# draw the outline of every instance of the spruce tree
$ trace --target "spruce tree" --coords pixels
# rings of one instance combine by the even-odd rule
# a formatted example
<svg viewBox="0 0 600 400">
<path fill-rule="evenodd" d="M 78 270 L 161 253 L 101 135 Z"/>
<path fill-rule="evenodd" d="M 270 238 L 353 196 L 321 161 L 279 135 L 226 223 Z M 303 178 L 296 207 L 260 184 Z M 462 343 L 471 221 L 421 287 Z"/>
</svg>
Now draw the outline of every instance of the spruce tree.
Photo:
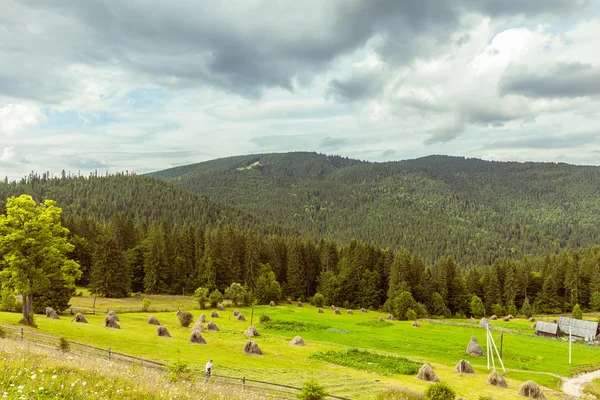
<svg viewBox="0 0 600 400">
<path fill-rule="evenodd" d="M 99 237 L 95 249 L 91 274 L 91 286 L 96 292 L 102 296 L 112 298 L 117 298 L 128 297 L 130 290 L 130 277 L 124 255 L 115 238 L 109 232 Z"/>
</svg>

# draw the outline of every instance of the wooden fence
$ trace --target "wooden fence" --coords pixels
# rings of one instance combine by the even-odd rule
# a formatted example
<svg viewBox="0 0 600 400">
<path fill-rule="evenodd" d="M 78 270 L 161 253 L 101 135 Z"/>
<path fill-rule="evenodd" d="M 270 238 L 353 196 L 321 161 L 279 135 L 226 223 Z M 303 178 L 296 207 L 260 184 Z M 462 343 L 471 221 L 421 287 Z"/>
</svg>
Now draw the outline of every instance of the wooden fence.
<svg viewBox="0 0 600 400">
<path fill-rule="evenodd" d="M 2 331 L 6 338 L 22 341 L 27 341 L 40 346 L 55 349 L 60 349 L 61 345 L 67 346 L 69 352 L 77 353 L 85 357 L 91 357 L 105 359 L 112 361 L 124 362 L 148 368 L 152 368 L 162 370 L 167 370 L 167 364 L 160 362 L 113 351 L 111 348 L 102 348 L 74 341 L 63 339 L 48 335 L 36 333 L 25 329 L 7 325 L 0 325 L 0 331 Z M 207 382 L 240 387 L 243 390 L 254 390 L 268 393 L 282 399 L 295 399 L 302 389 L 294 386 L 244 378 L 221 375 L 211 374 L 210 377 L 206 377 Z M 327 395 L 327 399 L 350 400 L 349 398 L 331 395 Z M 204 372 L 198 371 L 193 372 L 204 375 Z"/>
</svg>

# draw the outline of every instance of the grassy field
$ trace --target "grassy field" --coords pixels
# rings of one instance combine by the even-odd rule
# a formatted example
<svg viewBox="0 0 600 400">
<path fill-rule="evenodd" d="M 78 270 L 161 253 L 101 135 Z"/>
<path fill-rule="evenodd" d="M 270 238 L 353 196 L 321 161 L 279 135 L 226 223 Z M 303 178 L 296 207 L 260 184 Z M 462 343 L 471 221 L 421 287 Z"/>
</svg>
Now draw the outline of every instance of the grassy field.
<svg viewBox="0 0 600 400">
<path fill-rule="evenodd" d="M 104 315 L 88 315 L 89 324 L 70 323 L 70 315 L 64 315 L 60 321 L 40 317 L 36 320 L 41 331 L 57 336 L 148 358 L 169 362 L 179 359 L 200 370 L 210 357 L 214 362 L 215 373 L 300 386 L 305 379 L 316 378 L 333 394 L 359 399 L 374 398 L 375 394 L 389 388 L 400 387 L 423 393 L 429 384 L 416 379 L 414 375 L 403 375 L 384 365 L 380 368 L 368 357 L 348 361 L 343 365 L 326 361 L 323 357 L 315 357 L 316 353 L 335 355 L 353 348 L 389 355 L 401 356 L 413 361 L 430 363 L 443 381 L 449 382 L 461 396 L 467 399 L 477 399 L 479 395 L 488 395 L 498 399 L 520 399 L 516 392 L 523 381 L 531 379 L 548 388 L 546 397 L 557 399 L 560 379 L 556 375 L 568 375 L 568 345 L 566 341 L 534 337 L 529 321 L 518 319 L 508 322 L 494 321 L 492 325 L 512 330 L 503 334 L 503 357 L 508 373 L 509 389 L 500 389 L 486 385 L 487 371 L 485 357 L 469 357 L 464 352 L 472 334 L 485 346 L 485 331 L 469 321 L 422 322 L 420 328 L 414 328 L 408 321 L 376 322 L 382 314 L 374 312 L 336 315 L 327 308 L 324 314 L 318 314 L 313 306 L 280 305 L 276 307 L 259 306 L 255 308 L 254 324 L 262 335 L 255 339 L 263 351 L 264 356 L 247 356 L 243 354 L 243 347 L 247 339 L 241 335 L 249 325 L 251 310 L 238 307 L 248 319 L 247 323 L 238 322 L 231 316 L 234 308 L 230 307 L 215 320 L 221 331 L 203 333 L 208 345 L 189 345 L 190 328 L 178 328 L 178 320 L 173 312 L 151 313 L 129 313 L 120 315 L 122 331 L 102 328 Z M 600 348 L 573 344 L 573 364 L 600 362 Z M 154 314 L 171 333 L 172 339 L 156 337 L 156 327 L 145 324 L 150 314 Z M 473 365 L 477 374 L 460 376 L 451 370 L 460 359 L 468 359 Z M 0 313 L 0 324 L 15 324 L 20 316 L 13 313 Z M 289 342 L 296 335 L 302 336 L 307 345 L 303 347 L 290 347 Z M 203 311 L 209 316 L 210 310 L 200 311 L 189 306 L 196 320 Z M 170 303 L 186 304 L 184 299 L 171 296 Z M 272 321 L 265 323 L 257 322 L 261 315 L 268 315 Z M 113 300 L 104 300 L 108 308 L 118 308 Z M 493 331 L 494 336 L 499 346 L 499 331 Z M 73 300 L 82 302 L 90 299 L 84 296 Z"/>
</svg>

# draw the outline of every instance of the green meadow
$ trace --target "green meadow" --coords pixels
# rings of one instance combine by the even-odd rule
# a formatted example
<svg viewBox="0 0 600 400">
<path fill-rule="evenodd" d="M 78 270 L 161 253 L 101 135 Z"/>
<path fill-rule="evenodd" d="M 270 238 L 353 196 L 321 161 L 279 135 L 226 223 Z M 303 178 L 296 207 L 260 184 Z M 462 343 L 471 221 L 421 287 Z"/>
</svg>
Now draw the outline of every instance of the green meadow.
<svg viewBox="0 0 600 400">
<path fill-rule="evenodd" d="M 181 328 L 174 312 L 136 312 L 119 314 L 121 330 L 103 328 L 104 314 L 86 315 L 89 324 L 72 323 L 70 314 L 62 315 L 60 321 L 37 316 L 38 330 L 52 335 L 130 354 L 170 363 L 179 360 L 186 362 L 194 369 L 201 370 L 208 359 L 214 359 L 214 374 L 251 378 L 299 386 L 309 378 L 316 378 L 333 394 L 359 399 L 369 399 L 388 389 L 403 388 L 423 393 L 429 384 L 415 379 L 414 363 L 430 363 L 442 380 L 451 384 L 462 398 L 477 399 L 481 394 L 500 399 L 518 399 L 517 391 L 522 382 L 531 379 L 544 386 L 548 398 L 559 398 L 559 377 L 568 375 L 568 345 L 567 341 L 534 337 L 530 322 L 519 318 L 509 322 L 493 321 L 493 327 L 506 329 L 503 333 L 503 358 L 507 371 L 508 390 L 486 385 L 487 370 L 485 357 L 470 357 L 464 353 L 471 336 L 475 336 L 485 351 L 485 330 L 466 320 L 421 322 L 421 328 L 413 327 L 410 321 L 377 322 L 378 317 L 386 315 L 376 312 L 346 314 L 336 315 L 327 307 L 324 314 L 317 314 L 317 308 L 307 305 L 301 308 L 293 305 L 257 306 L 254 311 L 254 324 L 262 336 L 253 339 L 263 351 L 263 356 L 247 356 L 242 351 L 247 339 L 242 334 L 250 324 L 251 308 L 230 306 L 215 319 L 220 332 L 203 332 L 207 345 L 189 345 L 190 328 Z M 573 364 L 600 362 L 600 348 L 573 344 Z M 451 370 L 460 359 L 466 359 L 475 367 L 476 375 L 460 375 Z M 149 315 L 154 315 L 169 331 L 173 338 L 156 337 L 156 326 L 146 324 Z M 0 324 L 16 324 L 21 315 L 13 313 L 0 313 Z M 192 312 L 195 320 L 204 312 L 209 322 L 211 309 L 203 310 L 191 306 L 186 309 Z M 298 334 L 307 343 L 305 347 L 290 346 L 289 342 Z M 249 322 L 237 322 L 232 314 L 237 307 Z M 171 297 L 171 303 L 190 304 L 185 298 Z M 102 299 L 104 305 L 118 309 L 114 300 Z M 500 330 L 494 330 L 493 335 L 500 347 Z M 85 296 L 74 299 L 75 303 L 90 300 Z M 268 316 L 271 321 L 260 323 L 260 316 Z M 131 308 L 142 301 L 133 297 Z M 376 355 L 391 356 L 402 358 L 380 357 Z"/>
</svg>

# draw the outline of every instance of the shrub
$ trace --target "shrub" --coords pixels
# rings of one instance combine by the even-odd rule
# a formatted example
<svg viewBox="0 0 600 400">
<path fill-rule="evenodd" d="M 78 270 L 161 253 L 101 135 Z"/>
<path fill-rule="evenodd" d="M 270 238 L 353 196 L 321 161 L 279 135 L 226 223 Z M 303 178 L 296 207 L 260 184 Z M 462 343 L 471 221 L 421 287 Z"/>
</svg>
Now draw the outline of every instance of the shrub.
<svg viewBox="0 0 600 400">
<path fill-rule="evenodd" d="M 182 361 L 176 361 L 167 366 L 169 373 L 169 378 L 173 381 L 177 381 L 182 379 L 186 379 L 190 374 L 190 370 L 188 364 Z"/>
<path fill-rule="evenodd" d="M 180 323 L 182 327 L 189 327 L 189 326 L 193 321 L 193 315 L 189 312 L 182 312 L 178 315 Z"/>
<path fill-rule="evenodd" d="M 507 314 L 511 315 L 516 316 L 518 312 L 515 304 L 514 301 L 510 301 L 510 302 L 507 308 Z"/>
<path fill-rule="evenodd" d="M 63 352 L 68 352 L 70 349 L 70 344 L 66 339 L 61 337 L 58 344 L 57 349 Z"/>
<path fill-rule="evenodd" d="M 225 291 L 225 296 L 232 301 L 233 305 L 236 306 L 239 304 L 245 304 L 248 299 L 248 290 L 244 286 L 239 283 L 233 282 Z M 218 302 L 219 304 L 222 300 Z"/>
<path fill-rule="evenodd" d="M 208 301 L 209 297 L 209 292 L 208 288 L 200 287 L 195 290 L 194 295 L 193 295 L 197 302 L 198 302 L 200 309 L 205 309 L 206 307 L 206 302 Z"/>
<path fill-rule="evenodd" d="M 260 323 L 265 323 L 271 321 L 271 318 L 269 316 L 265 315 L 261 315 L 259 319 Z"/>
<path fill-rule="evenodd" d="M 528 318 L 532 317 L 533 313 L 532 307 L 528 299 L 529 298 L 526 298 L 523 303 L 521 310 L 521 314 Z"/>
<path fill-rule="evenodd" d="M 16 305 L 16 301 L 13 290 L 6 287 L 2 289 L 0 303 L 0 310 L 7 311 L 12 311 L 14 310 Z"/>
<path fill-rule="evenodd" d="M 148 311 L 148 309 L 152 302 L 150 299 L 146 298 L 145 297 L 142 301 L 142 310 L 144 311 Z"/>
<path fill-rule="evenodd" d="M 491 309 L 492 313 L 493 314 L 498 316 L 499 317 L 505 315 L 505 312 L 504 307 L 503 307 L 499 304 L 494 304 Z"/>
<path fill-rule="evenodd" d="M 310 379 L 303 384 L 301 393 L 296 397 L 301 400 L 323 400 L 327 395 L 324 387 L 319 384 L 316 380 Z"/>
<path fill-rule="evenodd" d="M 485 314 L 485 308 L 483 302 L 479 296 L 473 295 L 470 304 L 471 315 L 476 318 L 480 318 L 484 316 Z"/>
<path fill-rule="evenodd" d="M 210 292 L 209 301 L 212 307 L 216 307 L 218 303 L 219 304 L 222 303 L 224 298 L 222 293 L 217 289 L 215 289 L 211 294 Z"/>
<path fill-rule="evenodd" d="M 455 392 L 448 384 L 444 382 L 439 382 L 441 383 L 436 383 L 430 386 L 425 392 L 426 398 L 433 400 L 454 400 L 456 396 Z"/>
<path fill-rule="evenodd" d="M 583 313 L 578 303 L 573 308 L 572 314 L 572 318 L 577 319 L 583 319 Z"/>
<path fill-rule="evenodd" d="M 18 313 L 22 313 L 23 311 L 23 306 L 22 301 L 17 301 L 15 302 L 14 311 Z"/>
<path fill-rule="evenodd" d="M 324 297 L 321 293 L 317 293 L 313 296 L 312 303 L 313 305 L 320 308 L 324 306 Z"/>
<path fill-rule="evenodd" d="M 4 329 L 1 326 L 0 329 L 0 339 L 2 339 L 6 337 L 6 333 Z"/>
<path fill-rule="evenodd" d="M 410 320 L 414 320 L 413 321 L 417 319 L 417 313 L 412 309 L 408 309 L 406 313 L 406 319 L 410 321 Z"/>
</svg>

